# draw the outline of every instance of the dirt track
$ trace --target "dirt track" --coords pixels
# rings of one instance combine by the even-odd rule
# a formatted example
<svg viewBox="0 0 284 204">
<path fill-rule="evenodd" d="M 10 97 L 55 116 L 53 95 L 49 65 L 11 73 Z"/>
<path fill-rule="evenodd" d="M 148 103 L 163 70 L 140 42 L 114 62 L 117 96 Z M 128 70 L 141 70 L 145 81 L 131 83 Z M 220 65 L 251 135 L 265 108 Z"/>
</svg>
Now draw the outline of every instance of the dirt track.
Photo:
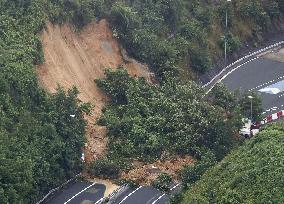
<svg viewBox="0 0 284 204">
<path fill-rule="evenodd" d="M 95 105 L 93 116 L 86 118 L 89 122 L 87 132 L 88 148 L 87 146 L 86 157 L 88 162 L 103 155 L 105 151 L 107 140 L 105 136 L 106 131 L 104 127 L 94 127 L 94 123 L 100 114 L 103 107 L 108 99 L 98 88 L 94 82 L 94 79 L 104 77 L 104 72 L 105 68 L 109 68 L 116 69 L 119 65 L 123 65 L 132 76 L 143 76 L 149 79 L 149 73 L 148 68 L 132 59 L 123 60 L 120 47 L 116 39 L 113 37 L 112 32 L 106 20 L 102 20 L 99 22 L 94 22 L 85 27 L 80 33 L 76 33 L 70 25 L 59 26 L 48 23 L 45 30 L 41 34 L 45 58 L 45 63 L 37 68 L 39 80 L 43 87 L 49 92 L 54 93 L 58 84 L 67 90 L 74 85 L 80 90 L 79 99 L 84 102 L 90 102 Z"/>
</svg>

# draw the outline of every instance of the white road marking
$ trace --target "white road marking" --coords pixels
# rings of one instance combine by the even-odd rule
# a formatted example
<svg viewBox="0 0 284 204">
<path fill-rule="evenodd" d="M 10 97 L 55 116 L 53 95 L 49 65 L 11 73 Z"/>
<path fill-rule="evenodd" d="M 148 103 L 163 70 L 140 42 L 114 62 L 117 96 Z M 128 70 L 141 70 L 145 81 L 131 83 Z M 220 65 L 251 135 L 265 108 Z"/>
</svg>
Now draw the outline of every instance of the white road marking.
<svg viewBox="0 0 284 204">
<path fill-rule="evenodd" d="M 165 193 L 163 194 L 156 199 L 156 200 L 151 203 L 154 204 L 164 196 L 167 195 Z M 176 184 L 175 186 L 170 189 L 170 191 L 171 191 L 176 188 L 176 187 L 180 185 L 181 184 Z"/>
<path fill-rule="evenodd" d="M 280 41 L 280 42 L 274 44 L 261 49 L 252 53 L 249 52 L 250 54 L 243 57 L 239 59 L 227 66 L 223 69 L 222 69 L 220 73 L 219 73 L 210 80 L 209 82 L 202 86 L 204 88 L 211 84 L 217 78 L 225 71 L 236 64 L 246 59 L 255 55 L 257 55 L 257 57 L 253 59 L 254 60 L 262 56 L 266 50 L 268 50 L 272 48 L 275 48 L 283 44 L 284 44 L 284 41 Z M 220 83 L 221 80 L 220 80 L 215 83 L 213 83 L 212 87 L 204 94 L 206 95 L 214 88 L 217 83 Z M 252 60 L 249 60 L 248 62 L 241 64 L 243 65 L 238 66 L 238 68 L 244 65 Z M 231 73 L 230 71 L 229 74 Z"/>
<path fill-rule="evenodd" d="M 65 202 L 63 203 L 66 204 L 76 197 L 83 192 L 96 184 L 97 183 L 94 183 L 84 189 L 82 190 L 78 193 Z"/>
<path fill-rule="evenodd" d="M 284 96 L 284 93 L 278 96 L 280 98 Z"/>
<path fill-rule="evenodd" d="M 257 86 L 248 90 L 249 91 L 251 91 L 259 88 L 263 86 L 276 81 L 277 80 L 284 78 L 284 76 L 280 76 L 282 77 L 278 77 L 277 79 L 274 79 L 270 81 Z"/>
<path fill-rule="evenodd" d="M 125 197 L 123 197 L 125 198 L 118 203 L 121 204 L 123 202 L 129 197 L 137 191 L 143 187 L 141 186 L 129 194 Z"/>
<path fill-rule="evenodd" d="M 214 84 L 213 85 L 205 94 L 207 95 L 215 86 L 215 85 L 219 83 L 223 80 L 234 71 L 250 62 L 255 60 L 259 58 L 258 56 L 254 58 L 236 67 L 230 71 L 226 74 Z M 214 77 L 208 84 L 210 84 L 225 71 L 230 67 L 226 67 L 226 68 L 222 70 L 219 74 Z M 203 87 L 205 87 L 204 85 Z"/>
<path fill-rule="evenodd" d="M 95 204 L 97 204 L 101 203 L 104 198 L 102 198 L 98 200 Z"/>
</svg>

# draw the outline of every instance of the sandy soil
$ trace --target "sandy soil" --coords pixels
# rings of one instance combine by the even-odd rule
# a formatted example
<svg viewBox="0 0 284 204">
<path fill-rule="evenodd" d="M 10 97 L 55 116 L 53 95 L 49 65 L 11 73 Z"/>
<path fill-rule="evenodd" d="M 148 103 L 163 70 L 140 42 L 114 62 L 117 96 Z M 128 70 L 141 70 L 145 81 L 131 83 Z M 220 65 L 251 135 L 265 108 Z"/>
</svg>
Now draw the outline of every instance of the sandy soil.
<svg viewBox="0 0 284 204">
<path fill-rule="evenodd" d="M 178 180 L 177 175 L 180 170 L 186 165 L 193 165 L 195 161 L 192 157 L 189 156 L 181 157 L 174 156 L 174 157 L 163 160 L 163 161 L 159 160 L 151 164 L 146 164 L 141 162 L 135 161 L 133 163 L 134 168 L 128 172 L 123 172 L 121 176 L 121 178 L 125 179 L 129 179 L 135 181 L 140 184 L 148 185 L 152 184 L 150 183 L 155 180 L 160 173 L 167 173 L 172 176 L 173 180 Z"/>
<path fill-rule="evenodd" d="M 267 54 L 262 57 L 266 58 L 282 62 L 284 62 L 284 48 L 276 50 L 274 50 L 274 51 Z"/>
<path fill-rule="evenodd" d="M 97 183 L 104 184 L 106 186 L 106 190 L 104 194 L 104 198 L 105 197 L 109 196 L 112 192 L 119 188 L 119 186 L 112 183 L 112 181 L 108 180 L 96 179 L 93 181 Z"/>
<path fill-rule="evenodd" d="M 106 20 L 102 20 L 99 22 L 92 22 L 79 33 L 75 32 L 72 26 L 66 24 L 62 26 L 54 25 L 47 23 L 46 27 L 41 34 L 45 58 L 45 63 L 37 68 L 38 77 L 41 84 L 49 93 L 54 93 L 59 83 L 63 88 L 68 89 L 75 85 L 80 90 L 79 99 L 84 102 L 90 102 L 95 105 L 92 116 L 86 116 L 88 122 L 87 132 L 86 161 L 88 162 L 103 156 L 106 149 L 107 140 L 105 136 L 106 132 L 106 128 L 93 125 L 101 113 L 101 110 L 107 101 L 107 97 L 98 88 L 94 82 L 95 79 L 104 77 L 104 72 L 105 68 L 109 68 L 116 69 L 119 65 L 123 65 L 132 76 L 142 76 L 150 80 L 148 68 L 145 66 L 128 57 L 124 50 L 123 55 L 120 47 L 117 41 L 113 36 L 112 32 Z"/>
</svg>

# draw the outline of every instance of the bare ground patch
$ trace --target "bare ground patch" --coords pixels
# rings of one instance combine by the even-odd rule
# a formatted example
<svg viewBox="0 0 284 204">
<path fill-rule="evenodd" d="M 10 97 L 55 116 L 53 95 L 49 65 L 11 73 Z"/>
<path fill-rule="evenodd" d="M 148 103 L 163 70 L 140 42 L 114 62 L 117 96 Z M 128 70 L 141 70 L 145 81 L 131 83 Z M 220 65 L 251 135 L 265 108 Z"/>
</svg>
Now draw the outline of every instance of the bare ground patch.
<svg viewBox="0 0 284 204">
<path fill-rule="evenodd" d="M 92 22 L 77 34 L 71 25 L 66 24 L 62 26 L 54 25 L 47 23 L 46 28 L 42 31 L 41 36 L 45 58 L 45 63 L 37 67 L 37 72 L 40 83 L 49 93 L 54 93 L 58 85 L 66 89 L 76 86 L 80 90 L 79 99 L 84 102 L 89 102 L 95 105 L 92 116 L 86 116 L 86 120 L 88 121 L 87 132 L 86 159 L 87 163 L 103 156 L 106 151 L 107 140 L 106 135 L 106 127 L 94 126 L 96 119 L 100 116 L 102 107 L 106 104 L 107 100 L 106 96 L 96 85 L 94 81 L 95 79 L 104 77 L 104 72 L 105 68 L 109 68 L 116 69 L 119 65 L 123 65 L 128 71 L 131 76 L 142 76 L 150 80 L 149 72 L 147 66 L 139 63 L 134 60 L 124 60 L 125 53 L 122 54 L 121 49 L 110 28 L 106 20 L 102 20 L 99 22 Z"/>
<path fill-rule="evenodd" d="M 279 49 L 273 50 L 273 52 L 271 52 L 263 56 L 265 58 L 277 61 L 284 62 L 284 48 Z"/>
<path fill-rule="evenodd" d="M 124 172 L 121 174 L 121 178 L 125 179 L 129 179 L 134 181 L 140 184 L 149 185 L 150 185 L 153 180 L 155 180 L 160 173 L 167 173 L 172 176 L 173 180 L 178 180 L 178 176 L 177 178 L 178 173 L 185 165 L 189 165 L 194 164 L 194 159 L 190 156 L 181 157 L 177 156 L 174 156 L 174 157 L 163 160 L 159 160 L 153 163 L 149 164 L 144 163 L 136 161 L 133 162 L 133 166 L 134 168 L 128 172 Z"/>
</svg>

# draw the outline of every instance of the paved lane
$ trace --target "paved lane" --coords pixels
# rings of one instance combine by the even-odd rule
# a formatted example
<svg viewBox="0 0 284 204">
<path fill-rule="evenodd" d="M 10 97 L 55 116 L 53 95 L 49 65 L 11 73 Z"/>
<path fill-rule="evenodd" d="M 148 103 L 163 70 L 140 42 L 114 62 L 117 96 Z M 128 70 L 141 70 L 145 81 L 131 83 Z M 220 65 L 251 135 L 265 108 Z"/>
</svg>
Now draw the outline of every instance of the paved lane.
<svg viewBox="0 0 284 204">
<path fill-rule="evenodd" d="M 136 189 L 132 189 L 132 191 L 129 191 L 120 196 L 120 198 L 115 201 L 114 204 L 151 204 L 152 202 L 153 201 L 162 194 L 162 193 L 155 189 L 155 188 L 148 186 L 140 186 L 140 187 Z"/>
<path fill-rule="evenodd" d="M 129 189 L 121 194 L 120 195 L 113 203 L 114 204 L 166 204 L 169 200 L 169 195 L 159 191 L 156 189 L 150 186 L 140 186 L 140 187 L 133 189 Z M 170 192 L 168 193 L 172 194 L 180 191 L 182 186 L 180 185 L 182 184 L 175 184 L 173 183 L 170 188 Z"/>
<path fill-rule="evenodd" d="M 94 183 L 87 182 L 83 182 L 79 181 L 73 184 L 72 184 L 65 189 L 64 189 L 60 192 L 54 197 L 50 200 L 45 203 L 50 204 L 63 204 L 67 202 L 68 200 L 68 204 L 79 204 L 83 202 L 90 201 L 94 202 L 94 203 L 103 197 L 106 188 L 104 185 L 100 184 L 96 184 L 92 185 Z M 89 188 L 87 187 L 92 186 Z M 79 194 L 77 193 L 82 192 Z"/>
<path fill-rule="evenodd" d="M 263 108 L 266 112 L 267 115 L 275 112 L 284 108 L 284 98 L 283 91 L 277 94 L 272 94 L 259 92 L 259 90 L 264 88 L 276 86 L 278 82 L 283 81 L 284 79 L 284 63 L 282 62 L 272 60 L 268 59 L 260 58 L 247 64 L 236 70 L 226 77 L 222 82 L 232 91 L 239 89 L 242 91 L 253 90 L 258 91 L 262 98 L 263 102 Z"/>
</svg>

